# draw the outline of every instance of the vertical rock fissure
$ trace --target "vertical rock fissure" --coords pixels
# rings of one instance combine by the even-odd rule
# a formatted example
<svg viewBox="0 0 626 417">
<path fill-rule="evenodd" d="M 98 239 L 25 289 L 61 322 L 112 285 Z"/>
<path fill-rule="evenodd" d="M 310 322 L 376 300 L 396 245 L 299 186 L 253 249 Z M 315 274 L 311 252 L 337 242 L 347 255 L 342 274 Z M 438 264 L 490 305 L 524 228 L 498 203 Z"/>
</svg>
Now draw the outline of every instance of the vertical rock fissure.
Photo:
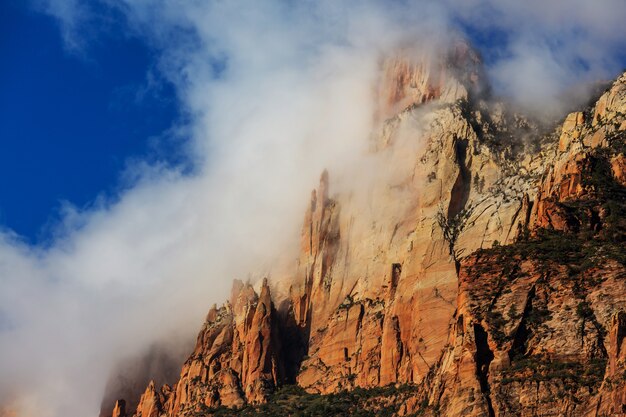
<svg viewBox="0 0 626 417">
<path fill-rule="evenodd" d="M 616 314 L 616 324 L 617 328 L 616 331 L 615 350 L 615 354 L 616 358 L 620 356 L 621 352 L 621 348 L 623 343 L 624 338 L 626 338 L 626 312 L 621 311 Z"/>
<path fill-rule="evenodd" d="M 529 329 L 527 325 L 528 318 L 529 318 L 532 311 L 532 304 L 535 294 L 535 287 L 533 286 L 530 291 L 529 291 L 520 322 L 516 331 L 513 342 L 508 354 L 511 361 L 518 357 L 522 356 L 525 354 L 527 342 L 529 335 Z"/>
<path fill-rule="evenodd" d="M 356 332 L 357 336 L 360 335 L 360 334 L 362 327 L 363 318 L 365 313 L 365 309 L 363 304 L 361 304 L 359 310 L 359 314 L 357 319 Z"/>
<path fill-rule="evenodd" d="M 479 381 L 481 390 L 487 404 L 490 417 L 495 417 L 495 415 L 490 397 L 489 374 L 489 368 L 490 364 L 494 358 L 494 355 L 488 344 L 488 336 L 483 327 L 479 324 L 474 324 L 474 330 L 476 349 L 475 359 L 476 365 L 476 375 Z"/>
<path fill-rule="evenodd" d="M 591 318 L 591 322 L 594 327 L 596 331 L 600 356 L 604 358 L 608 357 L 607 351 L 605 343 L 605 328 L 600 323 L 597 318 L 595 312 L 592 311 Z"/>
<path fill-rule="evenodd" d="M 392 320 L 396 341 L 396 348 L 398 353 L 398 357 L 397 361 L 395 365 L 395 379 L 397 380 L 399 373 L 401 364 L 404 354 L 404 346 L 402 341 L 400 325 L 398 317 L 394 316 Z"/>
<path fill-rule="evenodd" d="M 399 281 L 402 269 L 402 265 L 398 263 L 393 263 L 391 268 L 390 287 L 390 300 L 393 300 L 395 296 L 395 292 Z"/>
<path fill-rule="evenodd" d="M 454 144 L 455 148 L 455 154 L 459 169 L 459 174 L 452 188 L 447 214 L 447 219 L 452 219 L 459 215 L 466 205 L 468 200 L 471 186 L 471 175 L 466 165 L 466 152 L 468 144 L 467 140 L 456 139 Z"/>
<path fill-rule="evenodd" d="M 436 219 L 443 232 L 444 238 L 448 243 L 449 247 L 449 252 L 453 259 L 458 274 L 460 266 L 458 257 L 455 251 L 455 247 L 456 241 L 464 228 L 469 217 L 475 207 L 467 207 L 468 202 L 471 189 L 471 173 L 466 164 L 466 156 L 468 145 L 468 139 L 460 139 L 455 137 L 454 142 L 454 149 L 456 161 L 459 168 L 459 172 L 450 192 L 450 200 L 446 209 L 440 206 L 439 212 L 436 215 Z"/>
</svg>

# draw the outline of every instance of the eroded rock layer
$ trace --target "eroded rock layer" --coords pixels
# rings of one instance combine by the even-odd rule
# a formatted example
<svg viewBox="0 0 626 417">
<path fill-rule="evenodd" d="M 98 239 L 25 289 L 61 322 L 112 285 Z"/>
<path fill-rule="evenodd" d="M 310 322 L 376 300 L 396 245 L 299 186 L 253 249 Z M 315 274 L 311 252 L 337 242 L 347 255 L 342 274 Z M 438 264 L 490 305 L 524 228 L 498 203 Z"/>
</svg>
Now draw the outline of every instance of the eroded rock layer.
<svg viewBox="0 0 626 417">
<path fill-rule="evenodd" d="M 210 310 L 193 351 L 174 386 L 148 386 L 134 415 L 138 417 L 209 415 L 221 407 L 237 408 L 264 403 L 277 388 L 295 383 L 310 393 L 330 394 L 357 388 L 406 387 L 378 402 L 398 414 L 501 416 L 506 415 L 618 415 L 626 410 L 625 372 L 626 350 L 626 226 L 625 151 L 626 74 L 616 81 L 593 107 L 567 117 L 556 135 L 540 136 L 532 124 L 499 105 L 480 101 L 481 77 L 475 54 L 459 45 L 443 65 L 395 58 L 384 63 L 379 115 L 385 115 L 371 147 L 373 178 L 356 191 L 331 194 L 332 176 L 324 171 L 304 218 L 299 259 L 292 276 L 275 284 L 264 280 L 259 289 L 236 280 L 230 300 Z M 272 299 L 271 285 L 290 285 L 277 293 L 289 295 Z"/>
</svg>

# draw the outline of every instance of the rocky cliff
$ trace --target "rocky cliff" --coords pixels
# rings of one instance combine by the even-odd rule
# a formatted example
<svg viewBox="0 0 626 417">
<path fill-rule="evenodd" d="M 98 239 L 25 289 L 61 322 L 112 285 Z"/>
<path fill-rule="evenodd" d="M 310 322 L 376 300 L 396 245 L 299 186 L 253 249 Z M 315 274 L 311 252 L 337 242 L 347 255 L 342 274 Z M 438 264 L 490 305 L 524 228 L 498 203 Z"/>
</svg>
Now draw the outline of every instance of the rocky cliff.
<svg viewBox="0 0 626 417">
<path fill-rule="evenodd" d="M 487 89 L 476 54 L 461 42 L 439 61 L 408 58 L 401 53 L 383 63 L 377 96 L 379 128 L 371 138 L 370 174 L 352 191 L 332 194 L 332 173 L 324 172 L 304 216 L 299 259 L 289 280 L 265 281 L 257 288 L 235 280 L 231 297 L 224 305 L 211 307 L 194 349 L 174 386 L 149 384 L 135 410 L 125 410 L 125 402 L 117 402 L 113 416 L 174 417 L 236 413 L 227 409 L 268 410 L 268 399 L 285 414 L 288 401 L 278 396 L 286 387 L 298 385 L 300 398 L 337 398 L 338 392 L 353 396 L 340 412 L 356 412 L 354 406 L 372 413 L 444 415 L 616 415 L 626 412 L 626 250 L 626 157 L 626 74 L 617 80 L 593 106 L 569 115 L 553 134 L 540 134 L 537 126 L 498 103 L 485 100 Z"/>
</svg>

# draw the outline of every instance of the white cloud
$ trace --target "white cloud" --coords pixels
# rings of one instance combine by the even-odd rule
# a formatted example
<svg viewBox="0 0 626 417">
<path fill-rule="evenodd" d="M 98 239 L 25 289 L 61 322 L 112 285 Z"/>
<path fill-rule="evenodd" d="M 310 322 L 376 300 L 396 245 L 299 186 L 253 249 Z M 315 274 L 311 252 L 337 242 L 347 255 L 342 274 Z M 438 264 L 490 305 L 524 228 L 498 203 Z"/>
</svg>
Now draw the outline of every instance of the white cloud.
<svg viewBox="0 0 626 417">
<path fill-rule="evenodd" d="M 532 0 L 527 1 L 507 0 L 471 0 L 467 1 L 445 0 L 455 18 L 477 31 L 490 32 L 505 36 L 495 40 L 496 48 L 487 52 L 493 58 L 488 69 L 497 92 L 509 96 L 538 114 L 560 115 L 562 111 L 580 103 L 561 103 L 563 96 L 569 89 L 578 88 L 581 83 L 612 79 L 622 70 L 626 59 L 626 27 L 621 23 L 626 15 L 626 2 L 619 0 L 600 0 L 591 2 L 584 0 L 558 0 L 554 1 Z"/>
</svg>

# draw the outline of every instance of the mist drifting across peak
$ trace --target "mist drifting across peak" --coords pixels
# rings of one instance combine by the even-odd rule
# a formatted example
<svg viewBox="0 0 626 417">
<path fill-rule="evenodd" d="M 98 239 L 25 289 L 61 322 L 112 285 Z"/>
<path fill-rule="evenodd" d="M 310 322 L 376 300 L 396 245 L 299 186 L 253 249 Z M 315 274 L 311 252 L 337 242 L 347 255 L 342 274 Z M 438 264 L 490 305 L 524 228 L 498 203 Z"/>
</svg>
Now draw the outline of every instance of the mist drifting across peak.
<svg viewBox="0 0 626 417">
<path fill-rule="evenodd" d="M 192 136 L 186 152 L 197 168 L 190 174 L 139 161 L 128 169 L 134 181 L 116 197 L 85 210 L 70 208 L 59 227 L 62 232 L 48 248 L 25 245 L 8 230 L 0 238 L 0 402 L 9 402 L 26 416 L 81 416 L 97 414 L 108 373 L 122 358 L 140 354 L 155 342 L 185 340 L 196 330 L 208 306 L 225 299 L 233 278 L 243 278 L 251 271 L 271 271 L 276 257 L 296 258 L 298 232 L 309 193 L 325 167 L 332 173 L 358 162 L 366 152 L 378 105 L 375 88 L 382 75 L 381 58 L 402 47 L 434 56 L 448 51 L 455 34 L 492 30 L 508 34 L 505 42 L 486 41 L 478 44 L 497 92 L 533 109 L 557 109 L 557 95 L 578 81 L 614 75 L 626 37 L 617 15 L 625 16 L 623 1 L 596 2 L 594 12 L 574 11 L 565 2 L 531 3 L 532 11 L 524 10 L 514 2 L 472 1 L 473 8 L 456 1 L 410 3 L 374 1 L 268 2 L 235 1 L 223 2 L 116 1 L 105 0 L 97 4 L 123 14 L 127 30 L 142 38 L 158 52 L 157 69 L 176 86 L 179 104 L 191 118 L 187 127 Z M 99 30 L 107 30 L 91 2 L 53 0 L 36 2 L 38 8 L 58 18 L 69 50 L 87 53 Z M 487 10 L 499 18 L 491 24 L 476 11 Z M 530 25 L 518 28 L 513 15 L 520 13 Z M 561 24 L 567 29 L 562 36 L 555 26 Z M 587 65 L 570 66 L 579 60 Z"/>
</svg>

